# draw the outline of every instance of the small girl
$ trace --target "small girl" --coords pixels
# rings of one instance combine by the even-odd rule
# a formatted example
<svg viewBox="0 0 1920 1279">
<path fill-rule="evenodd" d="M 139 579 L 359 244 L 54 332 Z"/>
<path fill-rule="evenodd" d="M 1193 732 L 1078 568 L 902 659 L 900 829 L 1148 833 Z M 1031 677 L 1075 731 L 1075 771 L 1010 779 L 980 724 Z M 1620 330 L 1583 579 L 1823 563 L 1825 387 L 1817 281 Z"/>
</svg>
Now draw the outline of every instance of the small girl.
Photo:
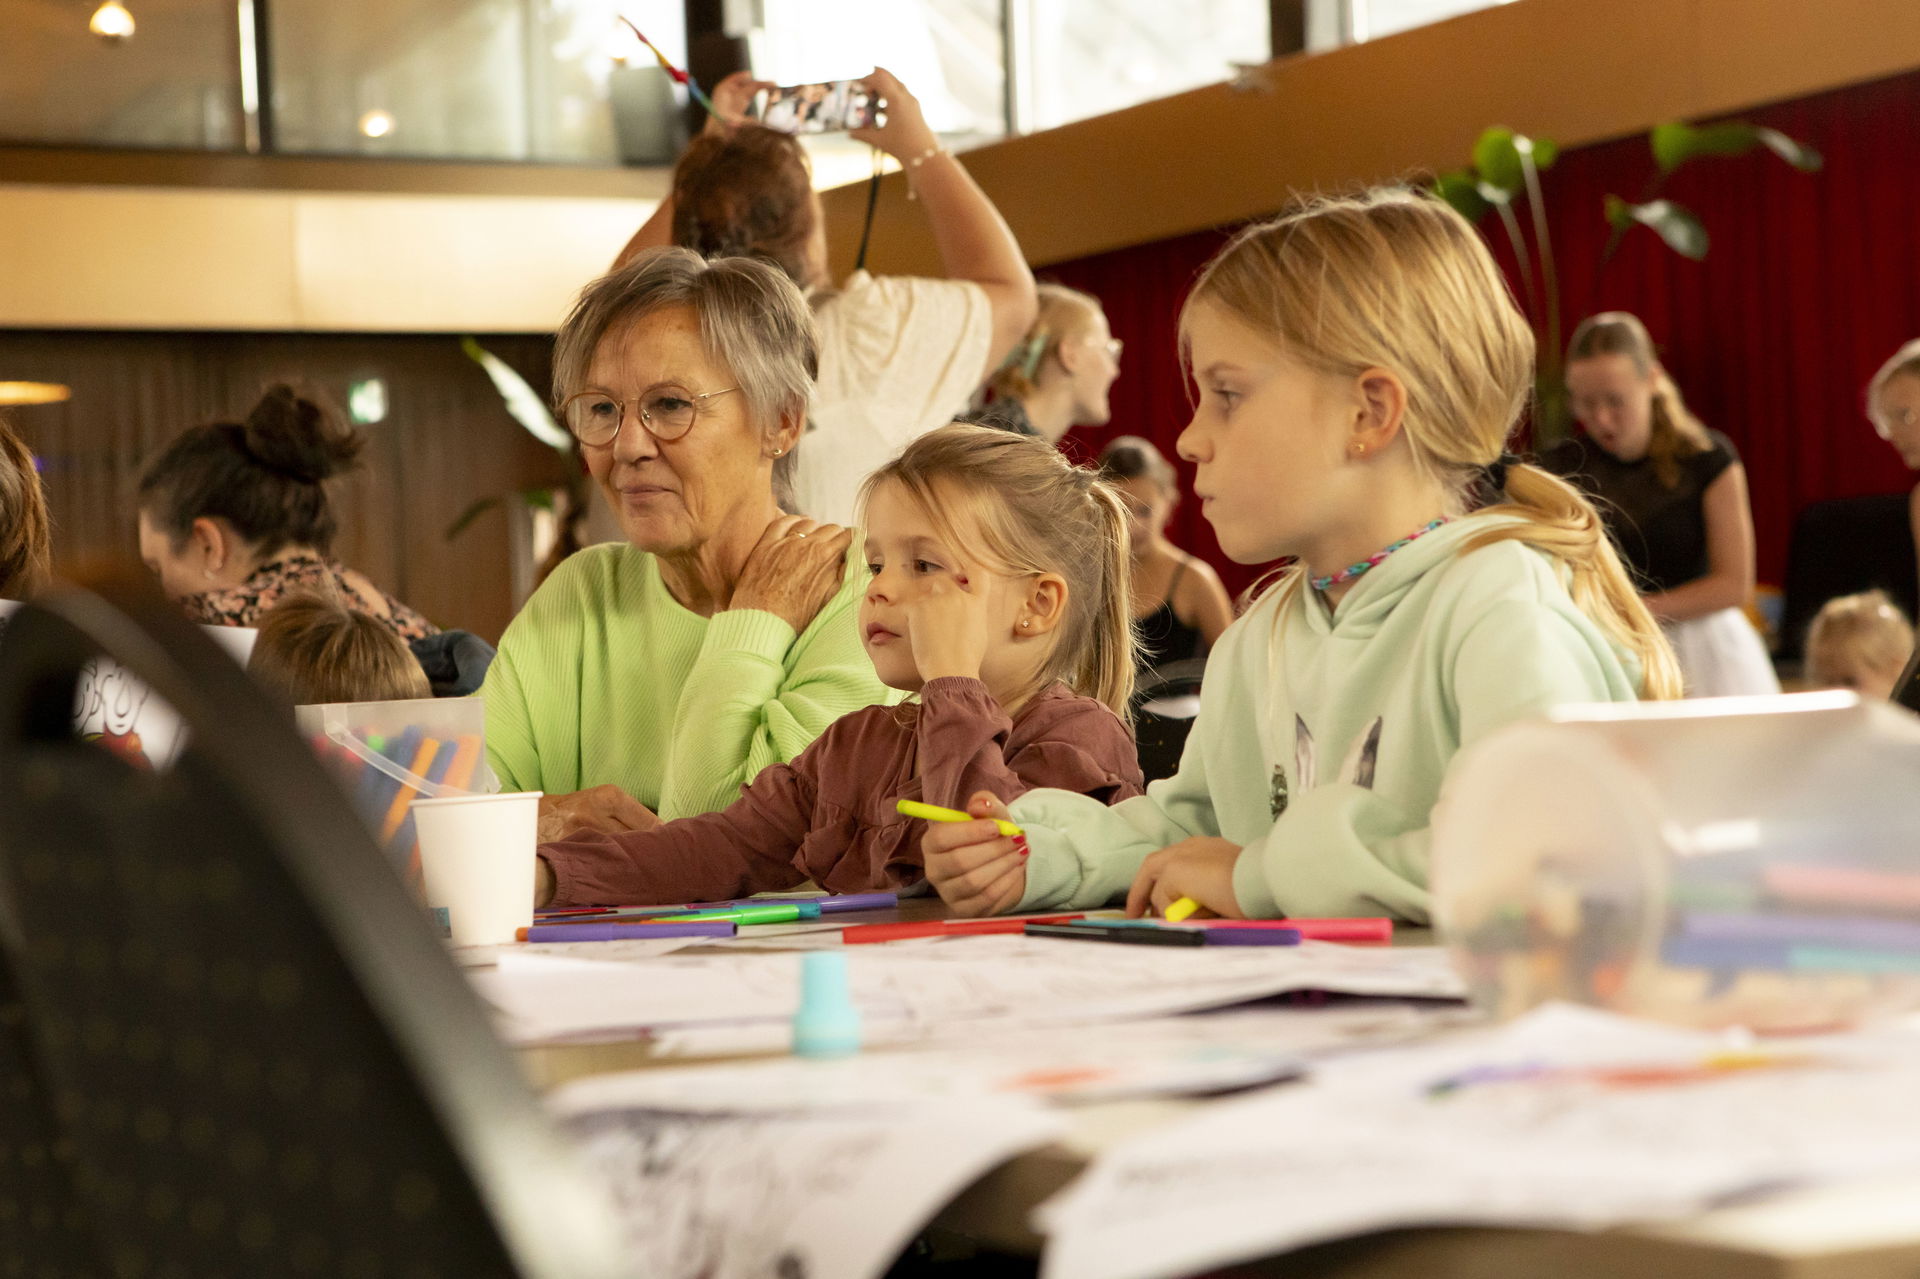
<svg viewBox="0 0 1920 1279">
<path fill-rule="evenodd" d="M 915 704 L 867 707 L 838 719 L 792 763 L 768 766 L 727 809 L 620 835 L 585 832 L 540 847 L 538 902 L 553 905 L 670 903 L 731 898 L 813 882 L 833 893 L 909 888 L 922 882 L 918 840 L 928 824 L 896 813 L 899 798 L 953 806 L 980 789 L 1013 797 L 1039 785 L 1058 788 L 1098 807 L 1142 792 L 1135 747 L 1125 720 L 1133 670 L 1126 515 L 1115 493 L 1042 441 L 980 426 L 954 425 L 926 434 L 868 479 L 862 494 L 870 581 L 859 619 L 868 654 L 882 682 L 920 696 Z"/>
<path fill-rule="evenodd" d="M 1915 647 L 1914 629 L 1886 593 L 1878 589 L 1828 600 L 1810 626 L 1806 644 L 1806 673 L 1812 686 L 1849 688 L 1870 701 L 1889 699 Z"/>
<path fill-rule="evenodd" d="M 1111 810 L 1059 791 L 1031 790 L 1011 805 L 1032 857 L 982 821 L 945 825 L 922 841 L 929 880 L 961 914 L 1105 903 L 1123 895 L 1135 916 L 1189 896 L 1213 914 L 1235 917 L 1390 915 L 1425 923 L 1430 814 L 1454 753 L 1498 727 L 1565 703 L 1677 696 L 1675 660 L 1584 497 L 1564 482 L 1502 452 L 1532 386 L 1534 340 L 1473 228 L 1440 202 L 1387 190 L 1354 199 L 1326 200 L 1242 233 L 1203 271 L 1180 316 L 1182 350 L 1199 388 L 1196 410 L 1178 450 L 1198 467 L 1195 490 L 1226 554 L 1243 564 L 1295 557 L 1283 579 L 1226 631 L 1210 658 L 1199 713 L 1177 773 Z M 1005 815 L 996 791 L 968 801 L 973 816 Z"/>
<path fill-rule="evenodd" d="M 262 617 L 248 663 L 248 672 L 264 687 L 293 705 L 423 699 L 433 696 L 426 673 L 405 642 L 379 618 L 351 609 L 335 595 L 298 595 L 279 602 Z"/>
</svg>

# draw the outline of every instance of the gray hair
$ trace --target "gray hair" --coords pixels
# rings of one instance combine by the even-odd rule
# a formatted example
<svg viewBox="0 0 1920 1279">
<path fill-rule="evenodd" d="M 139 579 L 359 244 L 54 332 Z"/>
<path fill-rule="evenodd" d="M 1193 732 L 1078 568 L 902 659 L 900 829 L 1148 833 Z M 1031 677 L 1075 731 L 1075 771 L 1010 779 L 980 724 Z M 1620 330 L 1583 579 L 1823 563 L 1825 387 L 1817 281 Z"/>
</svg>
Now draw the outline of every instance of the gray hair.
<svg viewBox="0 0 1920 1279">
<path fill-rule="evenodd" d="M 768 433 L 789 420 L 804 425 L 818 368 L 818 332 L 813 313 L 800 289 L 780 269 L 755 258 L 726 257 L 707 260 L 687 248 L 663 247 L 643 252 L 625 267 L 597 279 L 584 288 L 557 333 L 554 360 L 554 404 L 587 387 L 587 376 L 595 351 L 610 332 L 659 311 L 684 305 L 695 312 L 705 356 L 731 370 L 755 424 Z M 790 450 L 776 461 L 774 479 L 777 494 L 790 493 L 794 450 Z"/>
</svg>

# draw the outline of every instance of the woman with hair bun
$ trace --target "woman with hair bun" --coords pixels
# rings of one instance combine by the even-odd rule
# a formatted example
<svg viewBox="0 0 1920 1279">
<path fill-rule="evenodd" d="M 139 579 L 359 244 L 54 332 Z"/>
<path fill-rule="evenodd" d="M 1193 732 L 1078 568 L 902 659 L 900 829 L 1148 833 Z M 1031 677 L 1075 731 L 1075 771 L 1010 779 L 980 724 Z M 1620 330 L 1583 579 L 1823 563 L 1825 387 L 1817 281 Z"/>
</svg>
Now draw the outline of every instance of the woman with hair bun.
<svg viewBox="0 0 1920 1279">
<path fill-rule="evenodd" d="M 184 432 L 146 469 L 138 493 L 140 556 L 192 619 L 211 625 L 256 626 L 267 611 L 288 595 L 333 592 L 352 610 L 371 615 L 409 642 L 438 632 L 424 617 L 330 557 L 337 524 L 324 488 L 325 481 L 353 466 L 365 438 L 313 400 L 280 383 L 269 388 L 243 422 L 206 424 Z"/>
</svg>

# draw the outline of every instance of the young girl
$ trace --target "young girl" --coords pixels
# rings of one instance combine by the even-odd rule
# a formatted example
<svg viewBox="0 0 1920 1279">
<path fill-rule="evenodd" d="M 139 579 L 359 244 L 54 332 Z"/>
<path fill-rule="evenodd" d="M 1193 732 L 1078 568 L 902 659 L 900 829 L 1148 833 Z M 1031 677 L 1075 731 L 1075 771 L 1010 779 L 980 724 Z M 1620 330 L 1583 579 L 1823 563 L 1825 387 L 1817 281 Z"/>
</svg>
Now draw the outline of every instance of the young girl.
<svg viewBox="0 0 1920 1279">
<path fill-rule="evenodd" d="M 1213 914 L 1238 917 L 1386 914 L 1426 922 L 1430 812 L 1453 754 L 1495 728 L 1566 702 L 1624 701 L 1679 692 L 1674 660 L 1585 499 L 1563 482 L 1502 452 L 1531 387 L 1534 341 L 1486 249 L 1468 224 L 1436 200 L 1393 191 L 1322 202 L 1240 234 L 1200 276 L 1181 315 L 1182 344 L 1200 392 L 1179 453 L 1198 465 L 1196 491 L 1226 553 L 1244 564 L 1295 556 L 1295 567 L 1228 630 L 1210 658 L 1200 712 L 1177 774 L 1111 811 L 1057 790 L 1030 791 L 1011 805 L 1032 857 L 979 821 L 944 826 L 922 841 L 929 880 L 961 914 L 1105 903 L 1124 894 L 1133 915 L 1191 896 Z M 996 792 L 968 801 L 976 818 L 1004 812 Z"/>
<path fill-rule="evenodd" d="M 1869 700 L 1889 699 L 1914 650 L 1915 631 L 1885 591 L 1877 589 L 1828 600 L 1810 626 L 1806 643 L 1806 674 L 1812 686 L 1850 688 Z"/>
<path fill-rule="evenodd" d="M 422 699 L 433 696 L 427 676 L 407 644 L 378 618 L 352 609 L 337 596 L 317 594 L 290 597 L 271 608 L 261 620 L 248 663 L 249 673 L 266 688 L 292 705 Z"/>
<path fill-rule="evenodd" d="M 868 707 L 838 720 L 791 763 L 767 767 L 727 809 L 620 834 L 583 833 L 540 847 L 539 902 L 557 904 L 690 902 L 791 888 L 810 880 L 831 892 L 907 888 L 923 879 L 917 843 L 928 823 L 896 813 L 899 798 L 953 807 L 981 788 L 1012 797 L 1038 785 L 1060 788 L 1097 807 L 1142 791 L 1134 744 L 1124 719 L 1132 686 L 1126 519 L 1117 497 L 1089 471 L 1074 467 L 1046 443 L 981 426 L 955 425 L 924 435 L 866 481 L 866 552 L 872 576 L 862 602 L 860 628 L 877 674 L 890 687 L 920 694 L 914 705 Z"/>
<path fill-rule="evenodd" d="M 1755 570 L 1754 534 L 1744 469 L 1730 440 L 1696 420 L 1663 366 L 1645 326 L 1632 314 L 1608 311 L 1582 321 L 1568 347 L 1566 379 L 1571 405 L 1586 432 L 1543 453 L 1539 465 L 1581 486 L 1599 505 L 1616 545 L 1675 649 L 1688 696 L 1776 694 L 1780 687 L 1764 645 L 1743 611 L 1753 589 Z"/>
</svg>

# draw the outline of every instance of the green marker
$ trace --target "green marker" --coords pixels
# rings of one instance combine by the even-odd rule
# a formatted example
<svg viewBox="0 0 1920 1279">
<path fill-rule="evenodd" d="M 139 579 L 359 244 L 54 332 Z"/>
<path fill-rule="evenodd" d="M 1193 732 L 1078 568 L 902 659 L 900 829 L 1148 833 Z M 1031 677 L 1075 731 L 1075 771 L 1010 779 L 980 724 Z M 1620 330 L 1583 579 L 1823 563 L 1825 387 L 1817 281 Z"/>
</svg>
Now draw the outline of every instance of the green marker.
<svg viewBox="0 0 1920 1279">
<path fill-rule="evenodd" d="M 644 923 L 659 923 L 717 921 L 744 925 L 785 923 L 821 918 L 821 906 L 815 902 L 786 902 L 745 906 L 650 918 Z"/>
</svg>

